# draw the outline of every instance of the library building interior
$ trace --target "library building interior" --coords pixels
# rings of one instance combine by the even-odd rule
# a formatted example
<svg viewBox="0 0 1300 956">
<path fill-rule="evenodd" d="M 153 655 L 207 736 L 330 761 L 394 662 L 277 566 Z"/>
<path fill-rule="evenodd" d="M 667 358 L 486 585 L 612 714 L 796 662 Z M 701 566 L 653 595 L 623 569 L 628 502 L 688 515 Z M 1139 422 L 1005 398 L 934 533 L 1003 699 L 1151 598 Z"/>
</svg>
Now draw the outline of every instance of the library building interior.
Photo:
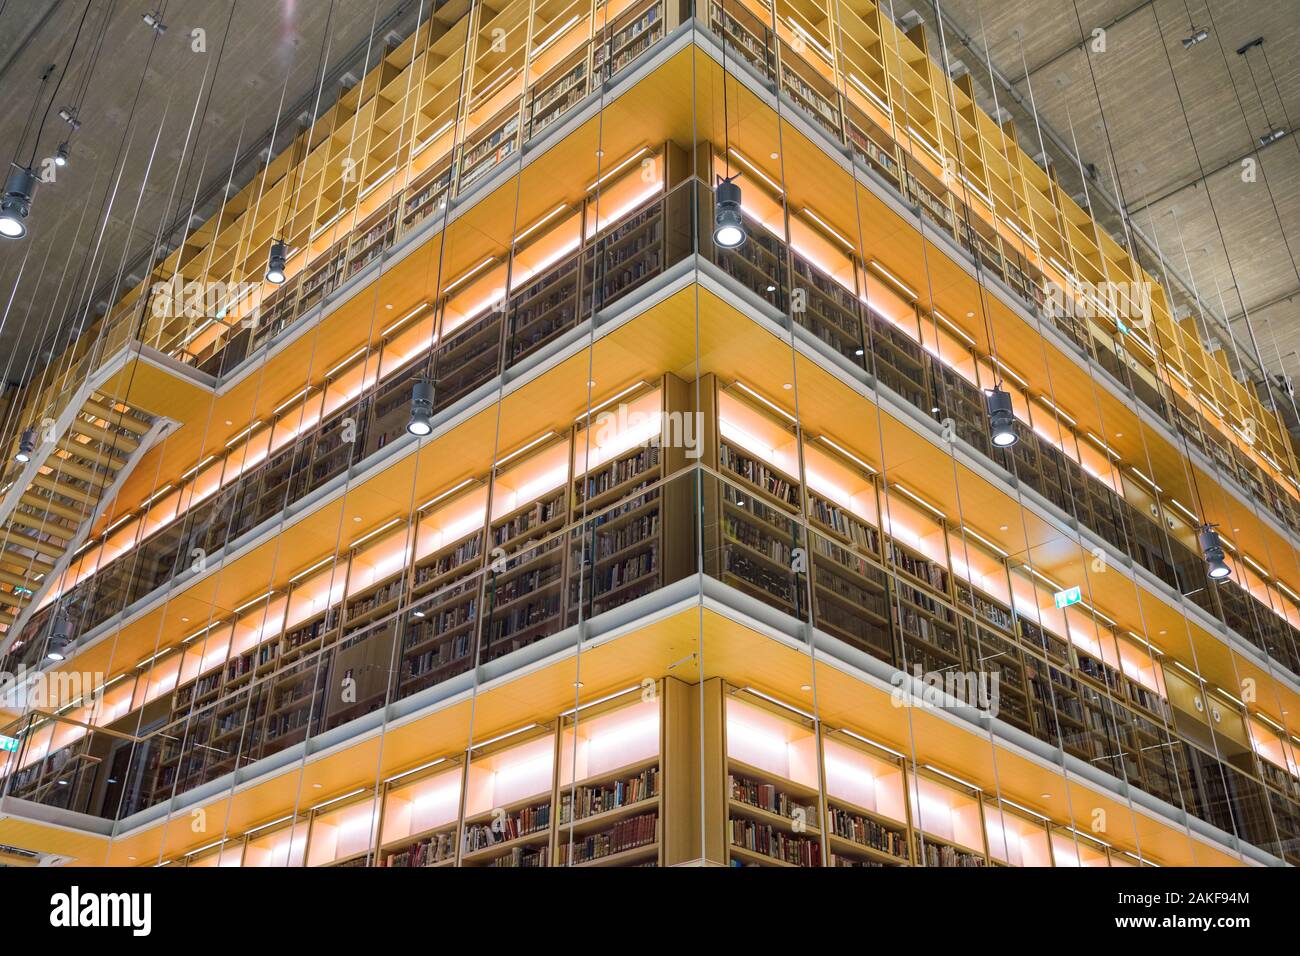
<svg viewBox="0 0 1300 956">
<path fill-rule="evenodd" d="M 0 203 L 0 867 L 164 868 L 764 867 L 773 868 L 1281 868 L 1300 865 L 1300 258 L 1300 10 L 1286 0 L 28 0 L 0 5 L 0 123 L 15 148 Z"/>
</svg>

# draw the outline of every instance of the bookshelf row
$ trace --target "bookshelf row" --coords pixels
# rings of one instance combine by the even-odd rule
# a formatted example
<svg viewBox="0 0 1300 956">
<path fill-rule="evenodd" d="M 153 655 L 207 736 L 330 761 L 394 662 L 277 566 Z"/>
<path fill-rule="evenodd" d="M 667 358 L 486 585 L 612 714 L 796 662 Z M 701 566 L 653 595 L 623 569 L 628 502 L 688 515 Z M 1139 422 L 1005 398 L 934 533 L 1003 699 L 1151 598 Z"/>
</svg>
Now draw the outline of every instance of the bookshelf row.
<svg viewBox="0 0 1300 956">
<path fill-rule="evenodd" d="M 396 521 L 360 536 L 342 559 L 312 565 L 254 609 L 196 634 L 177 654 L 158 656 L 135 683 L 120 684 L 108 708 L 115 717 L 167 700 L 167 730 L 146 753 L 150 790 L 135 806 L 147 806 L 452 676 L 663 586 L 695 567 L 689 520 L 698 493 L 680 450 L 642 433 L 597 427 L 590 448 L 582 420 L 565 436 L 553 436 L 486 479 L 468 479 L 427 504 L 411 527 Z M 1164 799 L 1199 807 L 1191 764 L 1170 728 L 1197 747 L 1222 750 L 1228 738 L 1244 742 L 1240 770 L 1258 774 L 1249 746 L 1239 709 L 1222 695 L 1202 694 L 1219 711 L 1213 729 L 1192 696 L 1173 700 L 1166 684 L 1177 677 L 1145 643 L 1077 610 L 1055 611 L 1050 590 L 960 527 L 950 527 L 897 486 L 884 492 L 870 466 L 834 441 L 818 435 L 797 448 L 795 432 L 744 382 L 723 386 L 712 376 L 703 382 L 705 461 L 728 479 L 704 481 L 706 572 L 792 615 L 807 616 L 822 630 L 905 671 L 992 670 L 1002 681 L 999 718 Z M 621 394 L 621 420 L 631 425 L 690 411 L 693 389 L 671 375 Z M 39 792 L 64 766 L 39 759 L 18 781 L 23 792 Z M 357 694 L 346 706 L 329 700 L 324 688 L 356 674 Z M 499 546 L 510 557 L 489 571 L 484 556 Z M 807 548 L 807 569 L 793 569 L 793 548 Z M 800 458 L 815 481 L 806 485 L 794 477 Z"/>
<path fill-rule="evenodd" d="M 714 679 L 695 687 L 669 679 L 619 693 L 549 721 L 507 731 L 466 751 L 423 762 L 373 785 L 359 787 L 215 845 L 210 843 L 166 861 L 167 866 L 363 866 L 392 868 L 719 865 L 738 867 L 857 867 L 1122 866 L 1155 865 L 1148 861 L 928 765 L 918 767 L 897 751 L 846 728 L 825 728 L 773 698 Z M 680 736 L 700 707 L 703 694 L 707 729 L 698 740 Z M 699 838 L 699 786 L 703 786 L 705 833 Z"/>
</svg>

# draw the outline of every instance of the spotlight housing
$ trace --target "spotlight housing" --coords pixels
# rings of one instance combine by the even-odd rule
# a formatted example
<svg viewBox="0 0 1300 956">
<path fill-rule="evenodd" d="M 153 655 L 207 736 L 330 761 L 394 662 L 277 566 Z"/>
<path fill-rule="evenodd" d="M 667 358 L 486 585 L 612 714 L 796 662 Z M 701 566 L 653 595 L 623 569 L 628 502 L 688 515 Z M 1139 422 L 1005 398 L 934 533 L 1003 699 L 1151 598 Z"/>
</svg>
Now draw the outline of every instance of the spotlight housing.
<svg viewBox="0 0 1300 956">
<path fill-rule="evenodd" d="M 15 165 L 7 177 L 4 194 L 0 201 L 0 236 L 7 238 L 21 238 L 27 234 L 26 221 L 30 213 L 37 180 L 32 169 Z"/>
<path fill-rule="evenodd" d="M 1232 570 L 1225 562 L 1225 553 L 1218 534 L 1214 529 L 1216 525 L 1204 524 L 1198 530 L 1198 538 L 1207 566 L 1207 573 L 1212 580 L 1221 580 L 1231 576 Z"/>
<path fill-rule="evenodd" d="M 418 380 L 413 386 L 410 416 L 407 427 L 407 432 L 420 438 L 429 435 L 432 431 L 433 399 L 433 388 L 432 383 L 426 380 Z"/>
<path fill-rule="evenodd" d="M 1194 28 L 1193 33 L 1182 41 L 1183 48 L 1188 49 L 1208 39 L 1209 33 L 1205 28 Z"/>
<path fill-rule="evenodd" d="M 1018 441 L 1011 395 L 996 385 L 994 388 L 986 392 L 986 408 L 989 419 L 991 441 L 998 448 L 1009 448 Z"/>
<path fill-rule="evenodd" d="M 69 162 L 70 150 L 69 143 L 65 141 L 58 146 L 53 160 L 55 165 L 61 168 L 67 166 Z"/>
<path fill-rule="evenodd" d="M 161 11 L 156 11 L 151 13 L 146 13 L 141 18 L 148 27 L 160 35 L 166 34 L 167 25 L 162 20 Z"/>
<path fill-rule="evenodd" d="M 719 248 L 729 249 L 738 248 L 746 241 L 747 233 L 741 210 L 742 192 L 732 177 L 719 180 L 715 194 L 714 223 L 713 240 Z"/>
<path fill-rule="evenodd" d="M 21 464 L 25 464 L 30 461 L 35 449 L 35 444 L 36 432 L 35 428 L 28 427 L 21 433 L 18 450 L 15 454 L 15 460 Z"/>
<path fill-rule="evenodd" d="M 1267 133 L 1259 137 L 1259 142 L 1261 146 L 1266 146 L 1282 138 L 1286 135 L 1287 131 L 1282 128 L 1274 128 Z"/>
<path fill-rule="evenodd" d="M 287 250 L 286 243 L 282 240 L 274 240 L 270 248 L 267 271 L 265 275 L 266 281 L 278 286 L 284 283 L 286 278 L 285 272 L 287 256 Z"/>
<path fill-rule="evenodd" d="M 48 660 L 58 662 L 66 659 L 66 654 L 72 639 L 72 621 L 64 614 L 60 614 L 54 621 L 48 641 L 46 656 Z"/>
</svg>

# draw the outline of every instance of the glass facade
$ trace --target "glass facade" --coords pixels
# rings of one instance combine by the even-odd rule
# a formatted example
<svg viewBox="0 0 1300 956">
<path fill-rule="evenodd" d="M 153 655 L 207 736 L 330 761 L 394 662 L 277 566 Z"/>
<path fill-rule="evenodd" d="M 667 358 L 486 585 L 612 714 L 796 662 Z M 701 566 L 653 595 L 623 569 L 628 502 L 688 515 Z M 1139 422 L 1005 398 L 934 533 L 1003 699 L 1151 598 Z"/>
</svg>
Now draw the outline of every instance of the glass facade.
<svg viewBox="0 0 1300 956">
<path fill-rule="evenodd" d="M 3 669 L 22 678 L 6 688 L 1 841 L 78 862 L 129 866 L 1160 866 L 1300 864 L 1300 484 L 1286 431 L 1170 311 L 1160 263 L 1135 259 L 989 116 L 969 75 L 954 81 L 936 64 L 943 38 L 903 28 L 867 0 L 518 0 L 490 5 L 438 3 L 412 36 L 373 49 L 367 74 L 84 336 L 51 383 L 23 397 L 26 421 L 53 423 L 33 461 L 6 466 Z M 745 242 L 719 246 L 717 186 L 740 185 Z M 1195 532 L 1219 524 L 1233 576 L 1211 580 Z M 988 394 L 1009 393 L 1016 443 L 991 440 Z M 408 433 L 414 385 L 432 384 L 431 433 Z M 275 241 L 287 245 L 286 282 L 263 281 Z"/>
</svg>

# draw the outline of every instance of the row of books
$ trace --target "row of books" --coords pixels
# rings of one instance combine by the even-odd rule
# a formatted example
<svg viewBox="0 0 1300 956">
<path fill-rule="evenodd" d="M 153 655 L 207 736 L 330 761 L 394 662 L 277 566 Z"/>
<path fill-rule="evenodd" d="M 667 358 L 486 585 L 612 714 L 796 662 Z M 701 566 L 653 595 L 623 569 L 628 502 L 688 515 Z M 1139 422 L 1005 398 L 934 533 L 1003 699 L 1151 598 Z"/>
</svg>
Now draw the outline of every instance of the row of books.
<svg viewBox="0 0 1300 956">
<path fill-rule="evenodd" d="M 793 835 L 783 830 L 742 818 L 734 818 L 729 821 L 730 841 L 733 846 L 794 865 L 804 867 L 817 867 L 821 865 L 821 852 L 820 841 L 809 837 Z"/>
<path fill-rule="evenodd" d="M 906 832 L 887 827 L 879 822 L 840 808 L 832 807 L 828 809 L 828 823 L 830 830 L 838 836 L 851 841 L 903 859 L 909 859 L 909 840 Z"/>
<path fill-rule="evenodd" d="M 785 817 L 803 821 L 809 826 L 815 826 L 818 819 L 818 809 L 814 806 L 800 803 L 771 784 L 756 781 L 729 773 L 728 786 L 731 799 Z"/>
<path fill-rule="evenodd" d="M 503 843 L 546 829 L 550 822 L 551 805 L 549 801 L 533 806 L 526 807 L 512 813 L 505 814 L 488 822 L 466 826 L 464 838 L 464 852 L 470 853 Z"/>
<path fill-rule="evenodd" d="M 658 815 L 654 811 L 619 821 L 609 830 L 587 835 L 570 844 L 570 863 L 577 864 L 610 856 L 621 852 L 652 844 L 657 841 Z"/>
<path fill-rule="evenodd" d="M 793 504 L 798 501 L 798 488 L 784 477 L 775 473 L 762 461 L 733 449 L 730 445 L 724 442 L 719 447 L 720 466 L 740 476 L 751 484 L 762 488 L 780 500 Z"/>
<path fill-rule="evenodd" d="M 660 772 L 659 767 L 652 767 L 632 776 L 609 783 L 578 787 L 575 792 L 565 792 L 562 799 L 560 820 L 562 824 L 575 819 L 581 819 L 652 798 L 659 794 Z M 573 812 L 576 806 L 576 818 Z"/>
<path fill-rule="evenodd" d="M 422 868 L 450 860 L 455 856 L 454 841 L 454 831 L 449 830 L 432 836 L 402 851 L 390 855 L 385 862 L 385 867 Z"/>
</svg>

